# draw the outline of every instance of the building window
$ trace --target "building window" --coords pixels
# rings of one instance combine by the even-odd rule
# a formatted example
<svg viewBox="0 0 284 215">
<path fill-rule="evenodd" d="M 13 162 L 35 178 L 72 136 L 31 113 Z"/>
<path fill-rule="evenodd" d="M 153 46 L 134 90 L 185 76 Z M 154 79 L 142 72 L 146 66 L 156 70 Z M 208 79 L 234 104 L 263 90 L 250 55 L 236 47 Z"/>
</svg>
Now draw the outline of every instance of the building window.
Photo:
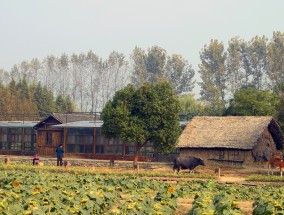
<svg viewBox="0 0 284 215">
<path fill-rule="evenodd" d="M 67 144 L 67 152 L 70 153 L 92 153 L 93 151 L 93 150 L 92 146 L 85 145 L 71 144 Z"/>
<path fill-rule="evenodd" d="M 104 147 L 105 149 L 104 154 L 109 154 L 110 155 L 114 154 L 114 146 L 106 146 Z"/>
<path fill-rule="evenodd" d="M 94 136 L 93 133 L 94 129 L 92 128 L 68 128 L 67 131 L 67 152 L 70 153 L 93 153 Z"/>
<path fill-rule="evenodd" d="M 114 146 L 114 154 L 118 155 L 122 155 L 122 146 Z"/>
<path fill-rule="evenodd" d="M 110 139 L 108 139 L 108 143 L 109 145 L 113 145 L 114 143 L 114 139 L 112 138 Z"/>
<path fill-rule="evenodd" d="M 125 146 L 125 155 L 134 155 L 135 153 L 135 147 L 133 146 Z"/>
<path fill-rule="evenodd" d="M 9 150 L 21 150 L 22 148 L 22 128 L 7 128 L 7 136 L 5 133 L 3 136 L 3 142 L 6 142 L 7 140 L 7 145 L 5 144 L 6 149 Z"/>
<path fill-rule="evenodd" d="M 8 150 L 8 143 L 7 142 L 3 142 L 1 143 L 0 144 L 0 149 L 4 150 Z"/>
<path fill-rule="evenodd" d="M 147 146 L 149 147 L 143 147 L 140 152 L 140 155 L 145 156 L 151 156 L 152 157 L 154 153 L 154 148 L 152 147 Z"/>
<path fill-rule="evenodd" d="M 52 132 L 51 131 L 47 131 L 46 134 L 46 145 L 48 146 L 52 146 Z"/>
<path fill-rule="evenodd" d="M 12 127 L 14 128 L 1 128 L 0 137 L 0 149 L 5 150 L 29 150 L 33 151 L 35 149 L 36 139 L 36 134 L 34 129 L 30 128 Z"/>
<path fill-rule="evenodd" d="M 8 138 L 7 137 L 8 135 L 7 134 L 3 134 L 2 139 L 3 142 L 7 142 Z"/>
<path fill-rule="evenodd" d="M 24 150 L 27 151 L 34 151 L 36 148 L 36 134 L 34 129 L 30 128 L 25 128 L 24 131 Z"/>
<path fill-rule="evenodd" d="M 93 136 L 81 136 L 83 135 L 77 136 L 72 136 L 74 135 L 70 136 L 68 133 L 67 139 L 67 143 L 72 144 L 88 144 L 92 145 L 94 141 Z"/>
<path fill-rule="evenodd" d="M 35 147 L 34 148 L 34 144 L 33 144 L 29 142 L 30 143 L 25 143 L 24 146 L 24 150 L 27 151 L 34 151 Z"/>
<path fill-rule="evenodd" d="M 106 139 L 102 133 L 100 128 L 97 128 L 96 131 L 96 144 L 100 145 L 105 144 Z"/>
<path fill-rule="evenodd" d="M 9 149 L 12 150 L 21 150 L 21 145 L 23 144 L 14 142 L 9 144 L 10 145 Z"/>
<path fill-rule="evenodd" d="M 102 145 L 96 145 L 96 153 L 99 154 L 104 154 L 104 146 Z"/>
<path fill-rule="evenodd" d="M 93 135 L 93 130 L 95 129 L 91 128 L 68 128 L 68 135 L 76 135 L 74 136 L 79 135 Z"/>
<path fill-rule="evenodd" d="M 13 134 L 21 134 L 22 132 L 22 128 L 8 128 L 8 133 Z"/>
</svg>

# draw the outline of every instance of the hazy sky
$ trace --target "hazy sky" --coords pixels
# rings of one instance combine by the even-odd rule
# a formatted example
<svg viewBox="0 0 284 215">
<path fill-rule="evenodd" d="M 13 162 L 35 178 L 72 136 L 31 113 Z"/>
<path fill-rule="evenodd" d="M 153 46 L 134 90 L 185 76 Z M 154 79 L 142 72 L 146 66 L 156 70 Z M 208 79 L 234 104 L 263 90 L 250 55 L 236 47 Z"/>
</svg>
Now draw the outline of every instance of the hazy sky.
<svg viewBox="0 0 284 215">
<path fill-rule="evenodd" d="M 124 53 L 128 58 L 135 46 L 147 49 L 152 46 L 157 45 L 165 49 L 169 54 L 180 54 L 185 58 L 196 68 L 199 63 L 199 52 L 205 44 L 209 43 L 210 39 L 217 39 L 227 44 L 228 40 L 235 36 L 248 40 L 257 35 L 265 35 L 271 39 L 274 30 L 284 32 L 284 0 L 177 0 L 173 1 L 165 0 L 73 0 L 0 0 L 0 68 L 8 70 L 15 64 L 37 58 L 41 61 L 48 55 L 59 57 L 64 53 L 68 55 L 86 53 L 91 50 L 105 60 L 113 50 Z"/>
</svg>

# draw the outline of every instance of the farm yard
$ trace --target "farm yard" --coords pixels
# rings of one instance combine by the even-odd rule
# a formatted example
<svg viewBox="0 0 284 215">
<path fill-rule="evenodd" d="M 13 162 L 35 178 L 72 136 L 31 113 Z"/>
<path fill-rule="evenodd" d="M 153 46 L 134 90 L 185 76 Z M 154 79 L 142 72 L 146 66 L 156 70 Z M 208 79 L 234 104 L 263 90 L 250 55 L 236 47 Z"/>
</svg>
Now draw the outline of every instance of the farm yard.
<svg viewBox="0 0 284 215">
<path fill-rule="evenodd" d="M 215 170 L 207 166 L 196 168 L 195 173 L 190 173 L 183 171 L 179 174 L 174 174 L 170 165 L 158 164 L 141 164 L 140 171 L 133 171 L 128 165 L 122 166 L 123 161 L 113 167 L 109 167 L 107 161 L 100 166 L 82 165 L 72 165 L 67 168 L 55 166 L 51 163 L 44 166 L 34 166 L 26 162 L 17 162 L 11 158 L 11 164 L 0 163 L 1 174 L 0 179 L 0 214 L 175 214 L 269 214 L 284 213 L 284 188 L 280 185 L 284 184 L 284 179 L 279 176 L 279 172 L 274 171 L 275 176 L 267 176 L 267 167 L 233 168 L 227 167 L 221 168 L 220 177 L 215 174 Z"/>
<path fill-rule="evenodd" d="M 284 215 L 284 88 L 284 1 L 256 1 L 165 1 L 57 1 L 56 6 L 49 1 L 27 1 L 2 1 L 0 9 L 1 18 L 0 63 L 0 215 Z"/>
</svg>

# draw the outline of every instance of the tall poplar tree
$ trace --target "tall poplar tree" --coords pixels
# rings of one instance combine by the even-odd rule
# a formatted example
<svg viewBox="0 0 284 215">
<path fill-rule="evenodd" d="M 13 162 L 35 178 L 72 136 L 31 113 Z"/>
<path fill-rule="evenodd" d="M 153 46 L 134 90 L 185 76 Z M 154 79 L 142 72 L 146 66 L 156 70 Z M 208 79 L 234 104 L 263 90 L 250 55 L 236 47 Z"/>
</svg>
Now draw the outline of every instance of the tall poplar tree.
<svg viewBox="0 0 284 215">
<path fill-rule="evenodd" d="M 164 74 L 166 62 L 166 58 L 167 54 L 165 49 L 162 48 L 157 46 L 154 46 L 148 49 L 148 53 L 146 59 L 146 66 L 148 75 L 147 80 L 148 82 L 155 83 L 162 80 L 165 80 L 165 76 Z"/>
<path fill-rule="evenodd" d="M 186 60 L 180 55 L 173 54 L 172 56 L 168 56 L 165 71 L 166 80 L 171 83 L 174 89 L 178 95 L 185 93 L 191 92 L 193 90 L 195 82 L 193 78 L 194 78 L 195 72 L 194 70 L 188 62 L 187 60 Z"/>
<path fill-rule="evenodd" d="M 232 95 L 244 85 L 245 85 L 245 71 L 242 66 L 243 66 L 241 50 L 241 44 L 244 42 L 238 38 L 240 37 L 234 37 L 229 41 L 227 50 L 228 56 L 226 62 L 226 70 L 227 88 L 227 92 Z"/>
<path fill-rule="evenodd" d="M 252 83 L 258 90 L 262 90 L 269 84 L 266 82 L 267 68 L 267 39 L 265 36 L 259 37 L 260 36 L 256 36 L 250 41 L 249 46 L 249 54 L 251 67 L 252 79 Z"/>
<path fill-rule="evenodd" d="M 194 78 L 195 72 L 189 62 L 180 55 L 174 54 L 168 57 L 166 50 L 158 46 L 154 46 L 149 48 L 147 54 L 143 49 L 136 47 L 131 55 L 131 63 L 130 67 L 132 70 L 132 75 L 131 80 L 134 85 L 138 87 L 142 85 L 145 81 L 146 82 L 156 83 L 160 81 L 166 81 L 170 82 L 177 94 L 182 95 L 180 94 L 191 92 L 194 87 L 195 82 Z"/>
<path fill-rule="evenodd" d="M 284 33 L 279 32 L 275 32 L 274 31 L 272 40 L 268 43 L 268 75 L 271 81 L 272 87 L 276 92 L 282 91 L 283 90 L 284 82 Z"/>
<path fill-rule="evenodd" d="M 88 76 L 87 93 L 88 99 L 90 102 L 90 111 L 92 112 L 96 112 L 99 108 L 100 104 L 99 103 L 99 91 L 98 93 L 100 86 L 104 84 L 100 82 L 100 78 L 102 71 L 102 59 L 97 56 L 96 54 L 91 51 L 89 51 L 86 57 L 87 71 Z"/>
<path fill-rule="evenodd" d="M 144 50 L 140 48 L 136 47 L 135 48 L 130 57 L 132 61 L 131 67 L 133 71 L 132 74 L 131 80 L 134 85 L 138 87 L 140 87 L 143 83 L 147 81 L 147 70 L 145 62 L 146 62 L 146 54 Z"/>
<path fill-rule="evenodd" d="M 226 77 L 225 63 L 227 55 L 224 49 L 224 45 L 217 40 L 211 40 L 210 45 L 205 45 L 200 54 L 201 64 L 199 64 L 199 71 L 201 78 L 202 82 L 198 82 L 201 88 L 201 99 L 208 102 L 212 106 L 212 112 L 221 114 L 223 107 L 224 109 L 225 101 Z"/>
<path fill-rule="evenodd" d="M 268 75 L 271 82 L 271 87 L 274 92 L 278 96 L 279 100 L 279 102 L 276 108 L 277 114 L 277 118 L 283 130 L 284 128 L 284 33 L 282 33 L 278 31 L 273 33 L 273 37 L 271 41 L 269 42 L 268 47 Z"/>
</svg>

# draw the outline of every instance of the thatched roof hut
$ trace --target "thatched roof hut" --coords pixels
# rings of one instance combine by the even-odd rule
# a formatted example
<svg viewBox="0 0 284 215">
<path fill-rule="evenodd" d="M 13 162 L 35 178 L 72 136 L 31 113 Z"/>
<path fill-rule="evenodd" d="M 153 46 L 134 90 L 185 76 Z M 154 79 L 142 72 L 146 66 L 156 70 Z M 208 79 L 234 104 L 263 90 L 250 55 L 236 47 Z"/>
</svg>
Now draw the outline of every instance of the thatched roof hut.
<svg viewBox="0 0 284 215">
<path fill-rule="evenodd" d="M 212 149 L 225 151 L 227 149 L 234 153 L 238 150 L 247 151 L 253 151 L 253 156 L 255 161 L 266 159 L 267 155 L 267 152 L 274 153 L 275 151 L 283 149 L 283 136 L 280 128 L 276 121 L 271 116 L 227 116 L 223 117 L 211 116 L 195 116 L 192 120 L 186 127 L 178 140 L 177 147 L 181 149 L 181 155 L 184 151 L 191 152 L 195 151 L 198 149 L 211 149 L 210 153 L 214 150 Z M 212 157 L 209 153 L 208 157 Z M 236 160 L 242 159 L 240 158 Z"/>
</svg>

